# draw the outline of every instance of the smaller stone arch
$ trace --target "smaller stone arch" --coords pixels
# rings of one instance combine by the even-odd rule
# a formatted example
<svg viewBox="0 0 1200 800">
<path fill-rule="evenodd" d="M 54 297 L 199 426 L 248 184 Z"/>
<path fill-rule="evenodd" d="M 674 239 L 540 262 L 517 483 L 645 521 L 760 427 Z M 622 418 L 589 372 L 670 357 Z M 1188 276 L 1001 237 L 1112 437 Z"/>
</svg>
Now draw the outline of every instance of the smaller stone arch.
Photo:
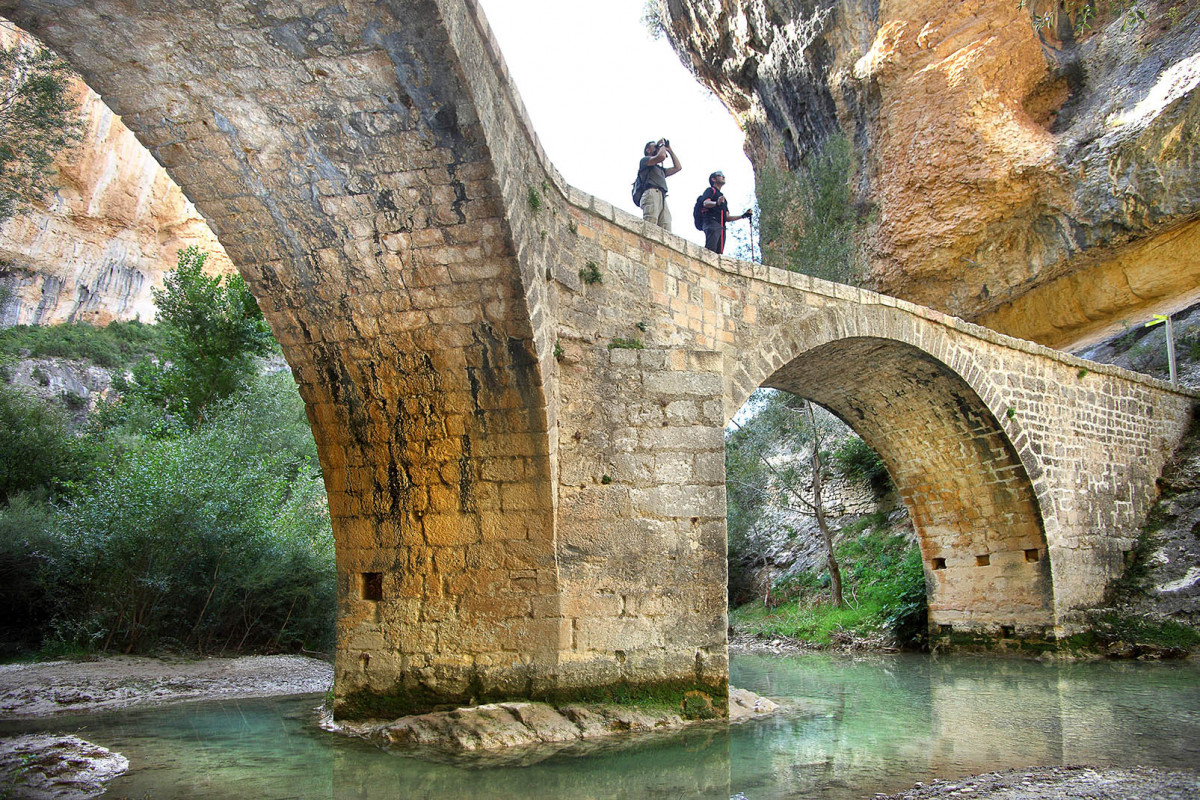
<svg viewBox="0 0 1200 800">
<path fill-rule="evenodd" d="M 796 355 L 766 378 L 762 385 L 794 393 L 826 407 L 853 428 L 881 455 L 915 523 L 927 578 L 931 629 L 1043 637 L 1054 627 L 1054 596 L 1046 536 L 1038 497 L 1024 465 L 997 418 L 967 381 L 943 362 L 912 344 L 878 337 L 856 336 L 825 342 Z"/>
</svg>

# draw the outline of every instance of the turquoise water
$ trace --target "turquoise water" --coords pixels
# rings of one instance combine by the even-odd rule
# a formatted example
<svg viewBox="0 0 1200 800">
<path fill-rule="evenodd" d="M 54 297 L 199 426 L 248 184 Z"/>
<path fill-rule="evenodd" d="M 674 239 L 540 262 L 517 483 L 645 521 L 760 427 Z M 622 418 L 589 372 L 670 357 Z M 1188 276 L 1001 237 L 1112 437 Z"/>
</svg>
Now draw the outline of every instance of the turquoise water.
<svg viewBox="0 0 1200 800">
<path fill-rule="evenodd" d="M 1104 663 L 1063 665 L 910 655 L 855 658 L 819 654 L 781 657 L 738 655 L 732 660 L 732 683 L 789 703 L 789 712 L 730 728 L 715 724 L 668 736 L 642 736 L 576 750 L 537 754 L 527 766 L 440 765 L 377 750 L 369 744 L 325 733 L 312 724 L 319 696 L 198 703 L 88 717 L 63 718 L 38 727 L 76 734 L 126 755 L 132 764 L 129 773 L 112 783 L 105 797 L 174 798 L 624 798 L 856 798 L 907 788 L 915 782 L 1032 765 L 1079 764 L 1194 768 L 1200 761 L 1200 663 Z"/>
</svg>

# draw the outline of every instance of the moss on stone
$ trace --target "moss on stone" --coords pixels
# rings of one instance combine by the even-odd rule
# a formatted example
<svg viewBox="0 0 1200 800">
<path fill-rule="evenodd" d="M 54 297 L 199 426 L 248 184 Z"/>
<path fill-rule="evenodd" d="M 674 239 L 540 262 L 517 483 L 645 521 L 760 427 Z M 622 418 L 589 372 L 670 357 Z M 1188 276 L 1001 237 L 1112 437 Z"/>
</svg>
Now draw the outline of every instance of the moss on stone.
<svg viewBox="0 0 1200 800">
<path fill-rule="evenodd" d="M 613 684 L 606 686 L 555 690 L 547 700 L 557 706 L 578 703 L 629 705 L 646 708 L 661 708 L 673 710 L 687 719 L 705 719 L 727 716 L 727 702 L 713 702 L 723 700 L 728 696 L 728 684 L 710 685 L 678 681 L 634 684 L 628 683 Z"/>
<path fill-rule="evenodd" d="M 449 695 L 433 692 L 421 686 L 409 688 L 397 687 L 394 692 L 359 690 L 333 702 L 334 717 L 345 720 L 388 719 L 451 709 L 472 704 L 533 701 L 549 703 L 557 708 L 572 704 L 625 705 L 649 709 L 665 709 L 678 713 L 686 719 L 713 719 L 727 716 L 728 683 L 711 685 L 680 681 L 651 683 L 621 683 L 598 687 L 562 688 L 520 696 L 507 693 L 474 692 L 469 695 Z"/>
<path fill-rule="evenodd" d="M 1160 619 L 1111 611 L 1088 614 L 1087 619 L 1092 646 L 1102 648 L 1106 654 L 1135 656 L 1154 655 L 1161 657 L 1182 657 L 1200 645 L 1200 631 L 1171 619 Z"/>
<path fill-rule="evenodd" d="M 1049 653 L 1067 656 L 1083 655 L 1125 658 L 1147 657 L 1168 658 L 1184 657 L 1200 646 L 1200 631 L 1176 621 L 1106 610 L 1086 613 L 1083 618 L 1084 630 L 1061 639 L 1050 636 L 1016 636 L 977 631 L 955 631 L 931 634 L 931 647 L 943 651 L 1006 653 L 1017 655 L 1040 655 Z"/>
<path fill-rule="evenodd" d="M 1060 645 L 1058 640 L 1047 635 L 990 633 L 985 631 L 960 631 L 956 630 L 946 633 L 932 633 L 930 637 L 930 649 L 942 651 L 979 652 L 1033 656 L 1057 651 Z"/>
</svg>

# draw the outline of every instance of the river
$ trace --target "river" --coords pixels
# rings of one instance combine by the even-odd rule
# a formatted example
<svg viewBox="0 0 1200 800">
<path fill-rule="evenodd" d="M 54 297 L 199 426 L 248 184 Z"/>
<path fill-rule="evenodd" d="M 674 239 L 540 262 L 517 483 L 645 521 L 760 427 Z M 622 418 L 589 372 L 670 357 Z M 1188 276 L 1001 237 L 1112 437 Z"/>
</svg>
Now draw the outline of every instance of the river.
<svg viewBox="0 0 1200 800">
<path fill-rule="evenodd" d="M 786 712 L 738 726 L 709 725 L 670 735 L 644 735 L 564 750 L 529 753 L 524 764 L 501 766 L 475 761 L 447 765 L 384 752 L 365 742 L 329 734 L 315 727 L 313 711 L 321 696 L 196 703 L 24 723 L 16 727 L 72 733 L 126 755 L 131 770 L 110 784 L 106 797 L 169 798 L 513 798 L 866 798 L 877 792 L 898 791 L 919 782 L 1024 766 L 1070 764 L 1193 768 L 1200 763 L 1200 662 L 1105 662 L 1063 664 L 977 658 L 909 655 L 855 657 L 824 654 L 774 656 L 741 654 L 731 660 L 732 683 L 786 703 Z"/>
</svg>

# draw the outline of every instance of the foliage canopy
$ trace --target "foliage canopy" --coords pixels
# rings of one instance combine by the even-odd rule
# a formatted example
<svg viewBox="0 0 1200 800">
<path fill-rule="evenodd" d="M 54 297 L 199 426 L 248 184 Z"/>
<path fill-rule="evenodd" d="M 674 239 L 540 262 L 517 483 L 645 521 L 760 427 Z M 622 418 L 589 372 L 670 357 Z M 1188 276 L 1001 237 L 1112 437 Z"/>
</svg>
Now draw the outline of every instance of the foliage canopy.
<svg viewBox="0 0 1200 800">
<path fill-rule="evenodd" d="M 134 367 L 132 384 L 121 385 L 122 390 L 182 417 L 194 425 L 202 420 L 213 403 L 245 386 L 256 370 L 255 357 L 271 353 L 274 341 L 258 306 L 241 277 L 237 274 L 224 277 L 204 275 L 203 268 L 208 255 L 193 246 L 179 252 L 177 268 L 166 278 L 163 289 L 153 291 L 165 340 L 164 361 L 156 363 L 146 360 Z"/>
</svg>

